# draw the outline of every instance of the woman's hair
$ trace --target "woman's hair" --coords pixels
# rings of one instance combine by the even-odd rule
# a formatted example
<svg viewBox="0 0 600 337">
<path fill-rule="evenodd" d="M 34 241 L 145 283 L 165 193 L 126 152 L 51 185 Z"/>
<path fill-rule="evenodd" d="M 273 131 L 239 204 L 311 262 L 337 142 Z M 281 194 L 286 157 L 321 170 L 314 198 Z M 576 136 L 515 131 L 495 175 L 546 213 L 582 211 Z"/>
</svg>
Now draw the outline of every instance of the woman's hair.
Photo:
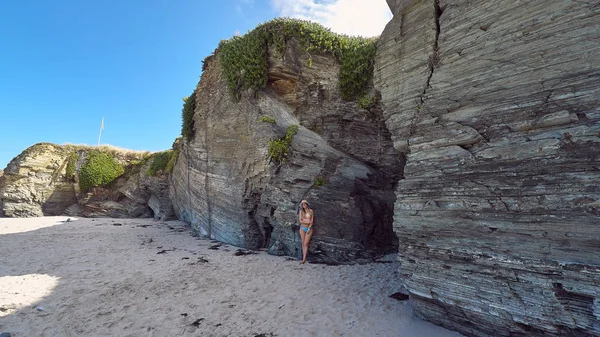
<svg viewBox="0 0 600 337">
<path fill-rule="evenodd" d="M 306 204 L 307 206 L 308 215 L 312 213 L 312 208 L 311 210 L 310 205 L 306 200 L 302 200 L 300 204 L 300 215 L 303 216 L 306 214 L 305 210 L 303 206 L 303 204 Z"/>
</svg>

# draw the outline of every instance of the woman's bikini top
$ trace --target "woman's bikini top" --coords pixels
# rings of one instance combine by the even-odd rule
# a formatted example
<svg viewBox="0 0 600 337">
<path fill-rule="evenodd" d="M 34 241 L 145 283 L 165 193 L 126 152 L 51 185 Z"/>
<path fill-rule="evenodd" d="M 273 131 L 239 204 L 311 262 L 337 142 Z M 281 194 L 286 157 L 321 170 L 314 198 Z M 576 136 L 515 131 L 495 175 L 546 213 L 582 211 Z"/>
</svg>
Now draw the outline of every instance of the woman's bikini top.
<svg viewBox="0 0 600 337">
<path fill-rule="evenodd" d="M 303 217 L 302 215 L 302 219 L 308 221 L 310 221 L 311 217 L 311 214 L 308 212 L 307 211 Z"/>
</svg>

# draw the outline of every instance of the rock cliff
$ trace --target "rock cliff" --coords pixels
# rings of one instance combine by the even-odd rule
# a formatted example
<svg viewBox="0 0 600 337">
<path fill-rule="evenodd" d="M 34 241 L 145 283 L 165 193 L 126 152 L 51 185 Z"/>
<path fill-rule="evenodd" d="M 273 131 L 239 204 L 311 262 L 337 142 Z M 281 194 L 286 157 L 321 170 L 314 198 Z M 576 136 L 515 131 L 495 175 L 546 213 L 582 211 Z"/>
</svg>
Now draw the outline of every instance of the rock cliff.
<svg viewBox="0 0 600 337">
<path fill-rule="evenodd" d="M 287 41 L 284 57 L 280 56 L 270 49 L 267 87 L 256 94 L 244 91 L 238 101 L 233 100 L 224 79 L 218 57 L 208 57 L 202 77 L 195 91 L 196 108 L 194 118 L 195 137 L 182 144 L 180 159 L 173 172 L 172 200 L 179 219 L 188 221 L 199 234 L 250 249 L 267 248 L 271 254 L 298 256 L 301 252 L 297 222 L 298 203 L 307 198 L 315 212 L 315 234 L 311 243 L 310 260 L 331 263 L 342 263 L 372 259 L 397 249 L 397 240 L 392 230 L 395 183 L 403 176 L 404 157 L 394 149 L 378 103 L 366 110 L 355 103 L 342 100 L 338 88 L 338 63 L 334 57 L 326 54 L 302 52 L 296 40 Z M 293 136 L 288 156 L 284 163 L 269 162 L 268 150 L 270 140 L 283 137 L 288 127 L 298 125 L 298 132 Z"/>
<path fill-rule="evenodd" d="M 600 5 L 593 1 L 433 1 L 387 0 L 394 15 L 380 38 L 375 68 L 375 86 L 381 93 L 383 113 L 396 149 L 407 155 L 405 178 L 397 184 L 393 229 L 399 238 L 399 258 L 402 263 L 401 272 L 417 313 L 425 319 L 470 336 L 600 336 L 600 137 L 600 31 Z"/>
<path fill-rule="evenodd" d="M 31 217 L 67 214 L 76 216 L 97 217 L 101 216 L 116 217 L 156 217 L 162 219 L 175 218 L 168 195 L 168 175 L 151 176 L 145 173 L 150 163 L 142 160 L 148 154 L 108 149 L 125 168 L 125 173 L 109 185 L 96 187 L 84 193 L 79 192 L 79 173 L 93 147 L 61 146 L 48 143 L 40 143 L 30 147 L 9 163 L 0 177 L 0 216 L 15 217 Z M 73 167 L 69 168 L 71 159 Z"/>
<path fill-rule="evenodd" d="M 362 107 L 342 99 L 338 85 L 340 64 L 332 55 L 313 51 L 306 53 L 295 38 L 283 42 L 283 56 L 272 47 L 268 51 L 267 87 L 258 91 L 242 90 L 234 100 L 217 56 L 206 58 L 201 80 L 195 90 L 189 138 L 175 145 L 180 154 L 170 178 L 144 175 L 147 166 L 132 168 L 107 188 L 98 188 L 82 196 L 66 172 L 71 149 L 40 143 L 11 162 L 0 176 L 0 216 L 38 216 L 73 212 L 87 216 L 154 216 L 165 219 L 173 215 L 190 223 L 197 234 L 251 249 L 266 248 L 272 254 L 299 256 L 297 204 L 307 198 L 316 214 L 310 258 L 316 262 L 341 263 L 371 260 L 382 254 L 398 250 L 403 280 L 418 316 L 469 336 L 600 336 L 600 107 L 600 5 L 592 1 L 529 1 L 387 0 L 394 15 L 379 40 L 373 81 L 366 88 L 373 101 Z M 269 145 L 296 126 L 285 162 L 270 161 Z M 77 171 L 86 157 L 85 150 L 77 155 Z"/>
</svg>

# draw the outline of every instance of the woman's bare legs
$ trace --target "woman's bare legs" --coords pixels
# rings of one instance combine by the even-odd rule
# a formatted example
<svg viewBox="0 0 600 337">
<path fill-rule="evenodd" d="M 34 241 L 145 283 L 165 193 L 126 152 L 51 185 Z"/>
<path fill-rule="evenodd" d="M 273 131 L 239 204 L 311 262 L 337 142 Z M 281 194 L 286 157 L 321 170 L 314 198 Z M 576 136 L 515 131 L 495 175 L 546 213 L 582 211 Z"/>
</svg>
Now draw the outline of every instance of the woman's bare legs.
<svg viewBox="0 0 600 337">
<path fill-rule="evenodd" d="M 305 232 L 301 229 L 302 245 L 303 258 L 300 264 L 304 264 L 306 261 L 309 246 L 313 231 L 311 228 L 308 233 L 303 233 Z"/>
<path fill-rule="evenodd" d="M 301 227 L 299 231 L 301 239 L 302 254 L 303 258 L 305 256 L 304 249 L 304 245 L 306 234 L 302 229 Z M 305 262 L 301 262 L 301 264 L 303 263 Z M 304 260 L 305 259 L 301 260 L 304 261 Z"/>
</svg>

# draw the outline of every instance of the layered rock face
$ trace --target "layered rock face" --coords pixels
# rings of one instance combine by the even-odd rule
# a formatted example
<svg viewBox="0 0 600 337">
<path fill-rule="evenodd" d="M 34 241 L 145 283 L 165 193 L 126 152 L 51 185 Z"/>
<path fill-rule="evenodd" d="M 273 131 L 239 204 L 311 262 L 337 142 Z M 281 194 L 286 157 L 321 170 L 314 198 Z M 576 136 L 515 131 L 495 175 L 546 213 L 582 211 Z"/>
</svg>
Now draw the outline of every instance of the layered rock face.
<svg viewBox="0 0 600 337">
<path fill-rule="evenodd" d="M 64 174 L 68 152 L 61 147 L 45 143 L 35 145 L 26 150 L 19 156 L 11 161 L 4 170 L 4 174 L 0 179 L 0 203 L 2 216 L 13 217 L 30 217 L 62 214 L 67 207 L 77 202 L 74 186 L 72 182 L 65 182 Z"/>
<path fill-rule="evenodd" d="M 394 229 L 399 238 L 399 258 L 402 263 L 401 272 L 417 313 L 428 320 L 471 336 L 600 336 L 600 107 L 600 7 L 596 1 L 425 1 L 387 0 L 395 16 L 382 34 L 376 62 L 375 85 L 381 92 L 384 115 L 396 149 L 407 154 L 405 178 L 398 183 L 394 217 Z"/>
<path fill-rule="evenodd" d="M 298 230 L 298 204 L 307 198 L 315 212 L 314 234 L 309 257 L 314 261 L 342 263 L 373 259 L 381 254 L 396 250 L 397 241 L 392 229 L 395 182 L 401 178 L 404 164 L 402 155 L 395 150 L 382 120 L 381 109 L 377 106 L 369 110 L 361 109 L 353 102 L 343 102 L 337 89 L 338 65 L 334 57 L 313 54 L 311 67 L 306 55 L 301 52 L 296 42 L 290 40 L 284 58 L 270 56 L 269 83 L 267 88 L 256 95 L 245 92 L 237 103 L 233 100 L 221 76 L 221 69 L 216 57 L 207 59 L 201 80 L 196 90 L 195 137 L 182 145 L 180 158 L 173 173 L 172 201 L 179 219 L 190 222 L 198 234 L 250 249 L 267 248 L 271 254 L 298 256 L 301 252 Z M 297 125 L 299 129 L 293 140 L 285 163 L 270 163 L 268 155 L 269 140 L 283 136 L 290 125 Z M 260 121 L 261 116 L 275 118 L 273 124 Z M 322 178 L 324 185 L 314 186 Z"/>
<path fill-rule="evenodd" d="M 88 193 L 79 193 L 77 172 L 86 159 L 87 151 L 67 146 L 60 146 L 48 143 L 41 143 L 32 146 L 10 162 L 0 178 L 0 216 L 13 217 L 27 217 L 46 216 L 66 214 L 75 216 L 96 217 L 104 216 L 111 217 L 156 217 L 160 219 L 173 219 L 174 213 L 168 195 L 168 176 L 153 177 L 144 174 L 148 165 L 129 165 L 131 159 L 127 153 L 117 154 L 117 158 L 126 168 L 125 174 L 106 187 L 95 187 Z M 74 151 L 77 155 L 74 179 L 66 176 L 69 157 Z"/>
</svg>

